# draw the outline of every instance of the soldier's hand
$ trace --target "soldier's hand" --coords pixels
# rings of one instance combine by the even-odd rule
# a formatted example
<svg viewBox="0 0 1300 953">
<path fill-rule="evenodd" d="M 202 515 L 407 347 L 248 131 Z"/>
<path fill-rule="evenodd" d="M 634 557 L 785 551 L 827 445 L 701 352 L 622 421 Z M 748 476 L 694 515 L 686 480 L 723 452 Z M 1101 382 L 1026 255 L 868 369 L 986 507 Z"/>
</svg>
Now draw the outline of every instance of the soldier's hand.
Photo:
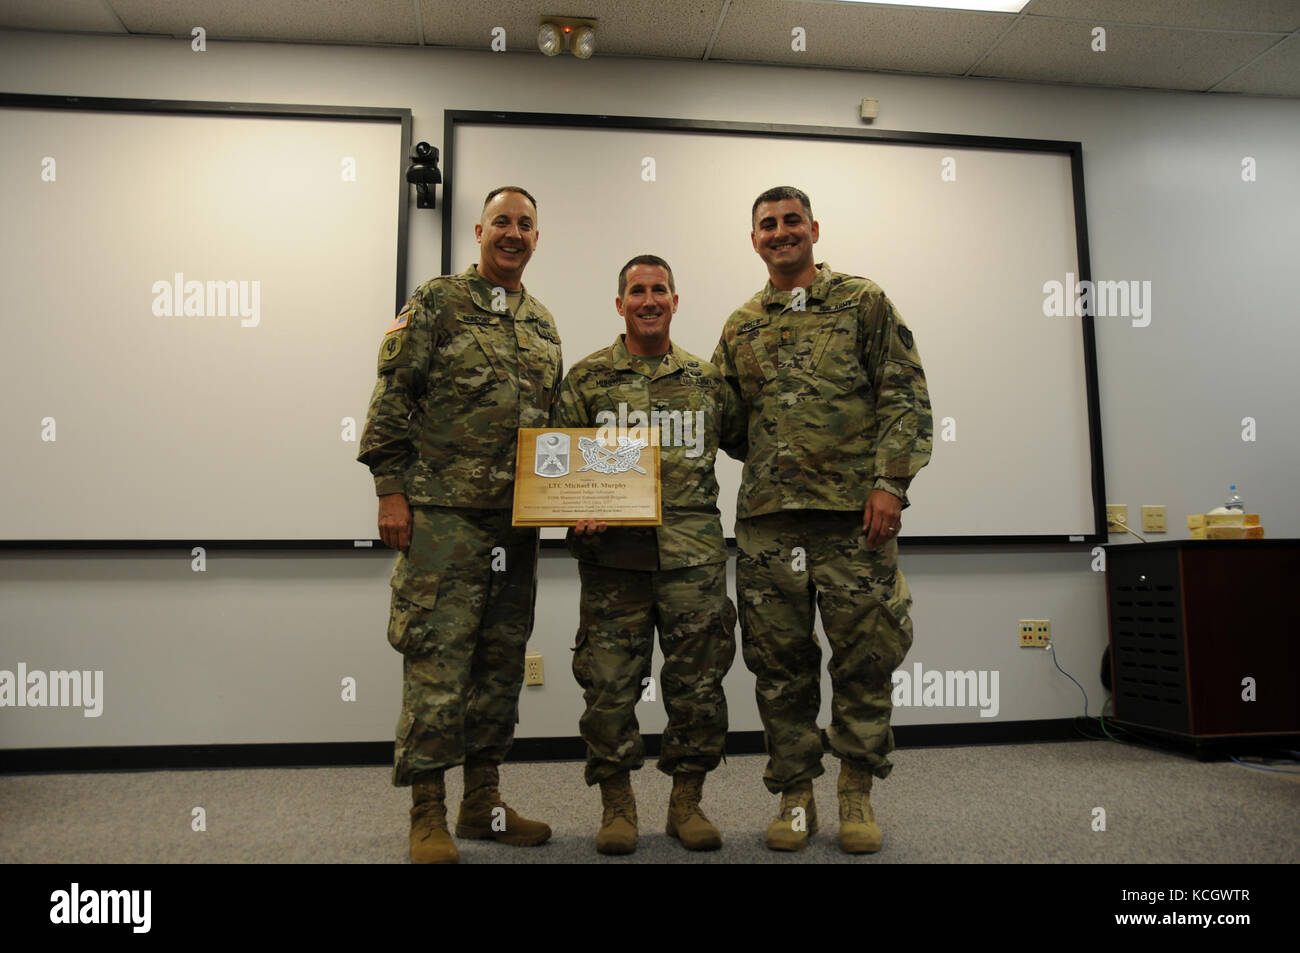
<svg viewBox="0 0 1300 953">
<path fill-rule="evenodd" d="M 879 546 L 896 536 L 901 527 L 902 500 L 885 490 L 874 489 L 870 494 L 864 508 L 863 519 L 863 533 L 867 536 L 867 545 L 873 548 Z"/>
<path fill-rule="evenodd" d="M 410 545 L 412 524 L 411 511 L 405 496 L 400 492 L 379 497 L 378 526 L 380 536 L 385 545 L 405 553 Z"/>
<path fill-rule="evenodd" d="M 593 535 L 597 533 L 604 533 L 608 527 L 606 521 L 598 521 L 594 519 L 581 519 L 576 522 L 574 528 L 575 535 Z"/>
</svg>

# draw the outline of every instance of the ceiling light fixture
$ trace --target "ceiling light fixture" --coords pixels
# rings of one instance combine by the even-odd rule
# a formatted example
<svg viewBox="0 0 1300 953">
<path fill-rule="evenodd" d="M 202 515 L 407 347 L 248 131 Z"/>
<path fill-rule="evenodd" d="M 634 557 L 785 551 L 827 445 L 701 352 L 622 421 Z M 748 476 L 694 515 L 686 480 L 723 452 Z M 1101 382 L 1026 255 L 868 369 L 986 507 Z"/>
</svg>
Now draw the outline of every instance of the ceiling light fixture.
<svg viewBox="0 0 1300 953">
<path fill-rule="evenodd" d="M 555 24 L 544 22 L 540 26 L 538 34 L 538 49 L 547 56 L 554 56 L 561 52 L 564 46 L 564 41 L 560 32 Z"/>
<path fill-rule="evenodd" d="M 590 27 L 584 26 L 577 29 L 571 42 L 572 51 L 575 56 L 581 59 L 589 59 L 595 51 L 595 31 Z"/>
<path fill-rule="evenodd" d="M 567 50 L 580 59 L 590 58 L 595 50 L 595 31 L 597 21 L 593 19 L 551 16 L 544 16 L 540 22 L 538 36 L 538 49 L 546 55 L 553 56 Z"/>
</svg>

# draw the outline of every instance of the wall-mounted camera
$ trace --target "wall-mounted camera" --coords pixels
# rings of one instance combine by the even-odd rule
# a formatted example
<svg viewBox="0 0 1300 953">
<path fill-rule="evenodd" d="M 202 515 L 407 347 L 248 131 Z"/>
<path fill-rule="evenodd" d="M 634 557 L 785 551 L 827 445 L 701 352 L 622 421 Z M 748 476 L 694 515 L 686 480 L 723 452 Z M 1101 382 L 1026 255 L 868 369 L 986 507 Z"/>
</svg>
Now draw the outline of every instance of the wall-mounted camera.
<svg viewBox="0 0 1300 953">
<path fill-rule="evenodd" d="M 426 209 L 436 209 L 436 186 L 442 182 L 442 175 L 438 168 L 439 150 L 426 142 L 422 141 L 415 144 L 410 153 L 411 163 L 406 170 L 405 177 L 408 183 L 415 185 L 417 194 L 417 208 Z"/>
</svg>

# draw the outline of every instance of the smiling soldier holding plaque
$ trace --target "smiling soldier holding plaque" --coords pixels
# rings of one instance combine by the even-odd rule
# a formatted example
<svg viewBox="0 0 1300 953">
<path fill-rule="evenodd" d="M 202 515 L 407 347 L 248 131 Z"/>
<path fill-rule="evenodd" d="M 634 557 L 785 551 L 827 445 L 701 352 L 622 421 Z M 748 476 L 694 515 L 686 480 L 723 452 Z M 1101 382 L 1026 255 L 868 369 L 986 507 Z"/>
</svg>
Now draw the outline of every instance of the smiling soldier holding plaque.
<svg viewBox="0 0 1300 953">
<path fill-rule="evenodd" d="M 645 753 L 635 713 L 636 703 L 652 688 L 651 659 L 656 628 L 664 658 L 661 687 L 668 718 L 658 768 L 674 778 L 666 830 L 690 850 L 717 849 L 722 838 L 700 809 L 704 776 L 720 762 L 728 726 L 722 681 L 735 656 L 735 607 L 726 593 L 726 549 L 719 516 L 714 462 L 718 449 L 744 460 L 746 427 L 739 400 L 713 365 L 671 343 L 668 330 L 678 303 L 670 266 L 661 258 L 647 254 L 633 259 L 620 271 L 615 305 L 627 328 L 612 344 L 577 363 L 561 384 L 553 422 L 557 428 L 601 427 L 624 449 L 659 439 L 663 522 L 659 526 L 607 528 L 594 520 L 579 520 L 568 538 L 569 551 L 580 560 L 581 613 L 573 666 L 587 705 L 579 727 L 588 749 L 585 775 L 588 785 L 600 785 L 604 811 L 596 849 L 607 854 L 631 854 L 637 843 L 637 813 L 628 773 L 643 766 Z M 571 457 L 571 465 L 586 459 L 596 467 L 606 466 L 604 450 Z"/>
</svg>

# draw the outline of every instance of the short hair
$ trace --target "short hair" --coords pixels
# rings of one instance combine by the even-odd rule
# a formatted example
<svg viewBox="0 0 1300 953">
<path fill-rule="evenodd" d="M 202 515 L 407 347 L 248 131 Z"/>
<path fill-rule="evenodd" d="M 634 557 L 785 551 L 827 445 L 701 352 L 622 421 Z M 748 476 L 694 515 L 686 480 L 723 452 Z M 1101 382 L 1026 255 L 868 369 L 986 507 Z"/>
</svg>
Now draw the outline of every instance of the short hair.
<svg viewBox="0 0 1300 953">
<path fill-rule="evenodd" d="M 643 254 L 633 258 L 626 263 L 620 272 L 618 282 L 618 296 L 623 298 L 627 283 L 626 276 L 629 269 L 636 265 L 649 265 L 661 267 L 666 271 L 670 290 L 675 294 L 675 285 L 672 270 L 668 263 L 663 259 L 655 255 Z"/>
<path fill-rule="evenodd" d="M 772 187 L 760 194 L 754 202 L 751 212 L 751 225 L 752 227 L 758 206 L 764 202 L 772 202 L 793 199 L 798 199 L 801 203 L 810 222 L 813 218 L 810 201 L 807 195 L 799 189 L 789 186 Z"/>
<path fill-rule="evenodd" d="M 483 206 L 484 210 L 492 199 L 499 194 L 506 192 L 512 192 L 520 194 L 527 198 L 533 205 L 536 213 L 538 206 L 537 201 L 526 189 L 516 186 L 508 185 L 494 189 L 487 194 Z"/>
</svg>

